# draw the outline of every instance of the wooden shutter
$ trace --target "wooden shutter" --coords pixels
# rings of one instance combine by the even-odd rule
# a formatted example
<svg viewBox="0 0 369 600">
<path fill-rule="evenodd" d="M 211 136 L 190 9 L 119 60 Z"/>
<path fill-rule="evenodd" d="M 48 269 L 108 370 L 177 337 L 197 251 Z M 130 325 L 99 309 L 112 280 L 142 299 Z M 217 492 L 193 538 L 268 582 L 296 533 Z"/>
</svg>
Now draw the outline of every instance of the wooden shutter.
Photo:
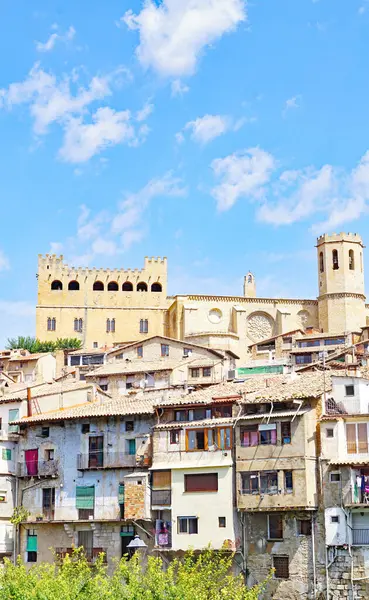
<svg viewBox="0 0 369 600">
<path fill-rule="evenodd" d="M 94 509 L 95 490 L 94 486 L 76 486 L 76 509 Z"/>
<path fill-rule="evenodd" d="M 153 471 L 152 476 L 152 488 L 155 489 L 170 489 L 171 487 L 171 471 L 169 470 L 167 471 Z"/>
<path fill-rule="evenodd" d="M 207 473 L 205 474 L 195 474 L 185 475 L 185 492 L 214 492 L 218 491 L 218 473 Z"/>
<path fill-rule="evenodd" d="M 357 452 L 356 435 L 356 425 L 354 424 L 346 424 L 346 429 L 347 449 L 347 453 L 350 454 L 356 454 Z"/>
<path fill-rule="evenodd" d="M 358 434 L 358 449 L 359 453 L 368 453 L 368 440 L 367 427 L 367 423 L 359 423 L 357 424 Z"/>
</svg>

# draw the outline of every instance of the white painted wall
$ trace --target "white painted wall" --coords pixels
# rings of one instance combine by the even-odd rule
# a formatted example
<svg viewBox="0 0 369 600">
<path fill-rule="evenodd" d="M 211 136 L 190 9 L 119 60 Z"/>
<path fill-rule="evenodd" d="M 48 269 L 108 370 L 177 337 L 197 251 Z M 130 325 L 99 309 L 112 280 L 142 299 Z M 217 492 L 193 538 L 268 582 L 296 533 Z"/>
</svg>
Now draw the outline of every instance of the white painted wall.
<svg viewBox="0 0 369 600">
<path fill-rule="evenodd" d="M 346 517 L 344 512 L 342 508 L 338 507 L 332 507 L 325 509 L 325 519 L 326 541 L 326 545 L 331 546 L 340 546 L 349 543 L 347 531 L 346 521 Z M 332 522 L 332 518 L 338 518 L 340 522 Z"/>
<path fill-rule="evenodd" d="M 350 414 L 369 414 L 369 379 L 365 379 L 360 377 L 340 377 L 332 377 L 332 392 L 327 394 L 328 398 L 332 397 L 337 404 L 342 404 L 346 411 Z M 354 385 L 355 396 L 346 396 L 346 385 Z"/>
<path fill-rule="evenodd" d="M 323 421 L 321 424 L 321 457 L 324 459 L 333 459 L 342 462 L 362 460 L 366 464 L 369 460 L 369 453 L 348 453 L 347 450 L 346 424 L 359 423 L 367 422 L 368 442 L 368 449 L 369 447 L 369 419 L 355 419 L 354 417 L 351 417 L 343 419 L 338 419 L 334 421 Z M 333 429 L 334 436 L 333 438 L 327 437 L 327 429 Z"/>
</svg>

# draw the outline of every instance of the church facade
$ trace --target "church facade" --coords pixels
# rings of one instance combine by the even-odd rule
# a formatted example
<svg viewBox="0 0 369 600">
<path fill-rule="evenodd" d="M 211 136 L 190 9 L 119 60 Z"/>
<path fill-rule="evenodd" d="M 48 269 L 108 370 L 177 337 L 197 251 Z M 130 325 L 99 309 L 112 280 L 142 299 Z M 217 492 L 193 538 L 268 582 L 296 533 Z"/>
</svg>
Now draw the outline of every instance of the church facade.
<svg viewBox="0 0 369 600">
<path fill-rule="evenodd" d="M 61 337 L 78 337 L 85 348 L 101 347 L 143 339 L 149 335 L 163 335 L 215 348 L 231 350 L 240 357 L 240 364 L 249 358 L 248 349 L 251 344 L 285 332 L 312 327 L 327 333 L 341 333 L 359 330 L 368 323 L 369 306 L 365 304 L 363 252 L 364 246 L 360 235 L 351 233 L 321 235 L 317 240 L 318 297 L 314 299 L 257 298 L 254 274 L 248 273 L 245 278 L 243 296 L 180 295 L 167 297 L 167 258 L 145 258 L 144 269 L 131 270 L 87 269 L 69 267 L 60 256 L 39 256 L 38 269 L 38 302 L 36 312 L 36 336 L 42 340 L 54 340 Z"/>
</svg>

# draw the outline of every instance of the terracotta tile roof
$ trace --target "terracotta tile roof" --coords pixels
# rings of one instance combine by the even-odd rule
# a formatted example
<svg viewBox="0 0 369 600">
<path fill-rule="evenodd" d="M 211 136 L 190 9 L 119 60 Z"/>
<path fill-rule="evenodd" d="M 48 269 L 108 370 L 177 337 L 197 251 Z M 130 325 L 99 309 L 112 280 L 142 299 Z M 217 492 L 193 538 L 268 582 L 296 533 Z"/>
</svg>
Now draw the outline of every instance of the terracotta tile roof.
<svg viewBox="0 0 369 600">
<path fill-rule="evenodd" d="M 242 421 L 257 420 L 262 420 L 266 418 L 270 419 L 270 420 L 292 416 L 295 416 L 297 414 L 297 416 L 301 416 L 308 412 L 307 410 L 300 410 L 297 413 L 298 406 L 297 406 L 295 410 L 283 411 L 276 412 L 271 414 L 267 413 L 262 413 L 264 414 L 257 413 L 249 415 L 245 415 L 241 416 L 238 420 L 239 423 L 242 423 Z"/>
<path fill-rule="evenodd" d="M 43 353 L 38 353 L 30 354 L 25 356 L 19 355 L 13 355 L 10 359 L 9 357 L 9 362 L 22 362 L 39 360 L 39 359 L 52 354 L 51 352 L 47 352 Z"/>
<path fill-rule="evenodd" d="M 163 340 L 168 342 L 172 342 L 180 345 L 186 348 L 196 348 L 200 349 L 205 350 L 211 354 L 218 356 L 223 359 L 223 354 L 219 351 L 209 347 L 169 337 L 165 336 L 156 335 L 154 336 L 150 336 L 139 341 L 134 342 L 123 346 L 115 347 L 107 353 L 112 354 L 128 348 L 133 347 L 144 344 L 149 341 L 156 339 Z"/>
<path fill-rule="evenodd" d="M 95 377 L 113 375 L 125 374 L 144 373 L 148 372 L 173 370 L 173 368 L 182 364 L 182 361 L 175 360 L 164 357 L 155 361 L 146 361 L 142 359 L 139 359 L 131 361 L 116 361 L 113 363 L 108 363 L 97 368 L 90 373 L 86 373 L 85 377 Z"/>
<path fill-rule="evenodd" d="M 158 430 L 169 429 L 197 428 L 202 427 L 212 427 L 224 425 L 233 425 L 234 419 L 229 417 L 227 418 L 217 418 L 200 420 L 196 421 L 176 422 L 163 423 L 155 426 L 154 429 Z"/>
<path fill-rule="evenodd" d="M 109 416 L 128 415 L 150 414 L 154 413 L 153 402 L 143 397 L 133 399 L 129 396 L 116 399 L 107 399 L 103 401 L 94 401 L 55 411 L 46 412 L 29 417 L 25 417 L 16 422 L 18 424 L 27 424 L 57 421 Z"/>
<path fill-rule="evenodd" d="M 104 347 L 105 348 L 95 348 L 87 350 L 85 349 L 80 349 L 68 352 L 68 355 L 99 355 L 103 354 L 103 355 L 109 351 L 109 349 Z"/>
<path fill-rule="evenodd" d="M 275 340 L 281 337 L 289 337 L 293 334 L 300 332 L 302 335 L 305 332 L 301 329 L 294 329 L 296 330 L 289 331 L 282 334 L 282 333 L 271 337 L 260 340 L 259 341 L 249 345 L 250 348 L 262 344 Z"/>
<path fill-rule="evenodd" d="M 26 383 L 20 384 L 15 390 L 12 385 L 8 390 L 7 393 L 0 397 L 0 403 L 8 402 L 27 399 L 27 388 L 31 388 L 31 393 L 32 399 L 40 397 L 68 392 L 83 389 L 89 389 L 93 386 L 93 382 L 89 383 L 82 381 L 69 380 L 71 381 L 62 380 L 57 382 L 48 383 L 28 384 Z M 99 391 L 102 395 L 105 392 Z"/>
</svg>

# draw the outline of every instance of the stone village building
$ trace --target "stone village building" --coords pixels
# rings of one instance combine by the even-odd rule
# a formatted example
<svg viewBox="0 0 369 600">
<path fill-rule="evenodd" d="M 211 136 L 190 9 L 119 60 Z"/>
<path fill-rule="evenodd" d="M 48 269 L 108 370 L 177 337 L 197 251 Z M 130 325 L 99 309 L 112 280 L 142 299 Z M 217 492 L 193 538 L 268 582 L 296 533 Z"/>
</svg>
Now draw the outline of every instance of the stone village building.
<svg viewBox="0 0 369 600">
<path fill-rule="evenodd" d="M 326 333 L 340 334 L 350 331 L 358 331 L 366 325 L 369 309 L 365 303 L 363 253 L 363 241 L 357 233 L 321 235 L 317 241 L 318 298 L 314 299 L 257 298 L 254 275 L 250 273 L 245 277 L 243 296 L 167 295 L 167 259 L 145 258 L 144 268 L 140 270 L 75 268 L 64 263 L 63 257 L 53 255 L 39 256 L 38 271 L 38 302 L 36 310 L 36 335 L 41 340 L 54 340 L 58 337 L 79 337 L 85 349 L 109 347 L 120 344 L 138 341 L 149 335 L 161 335 L 218 349 L 231 350 L 240 357 L 241 364 L 249 359 L 248 346 L 276 335 L 310 326 Z"/>
</svg>

